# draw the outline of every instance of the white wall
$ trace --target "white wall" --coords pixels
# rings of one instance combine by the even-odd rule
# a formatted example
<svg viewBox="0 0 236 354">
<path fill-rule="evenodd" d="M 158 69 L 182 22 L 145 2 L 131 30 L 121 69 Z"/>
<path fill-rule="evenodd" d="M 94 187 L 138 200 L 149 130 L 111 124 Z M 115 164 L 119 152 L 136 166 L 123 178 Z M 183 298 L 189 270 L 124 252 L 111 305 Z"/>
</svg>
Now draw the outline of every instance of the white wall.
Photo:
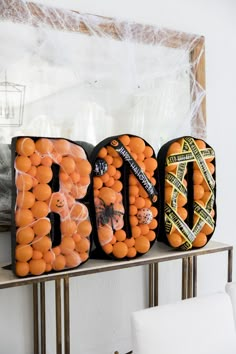
<svg viewBox="0 0 236 354">
<path fill-rule="evenodd" d="M 236 94 L 235 86 L 236 72 L 236 23 L 235 19 L 236 5 L 235 0 L 200 0 L 196 1 L 184 0 L 147 0 L 143 1 L 125 0 L 116 1 L 104 0 L 97 1 L 93 0 L 41 0 L 41 2 L 56 5 L 63 5 L 84 12 L 134 20 L 138 22 L 152 23 L 160 26 L 204 35 L 206 39 L 207 116 L 208 126 L 208 142 L 216 149 L 217 167 L 217 191 L 218 219 L 217 226 L 214 236 L 215 240 L 236 245 L 234 225 L 235 218 L 234 203 L 236 195 L 234 184 L 236 177 L 236 170 L 234 152 L 236 148 L 235 130 L 236 126 L 234 122 Z M 71 354 L 110 354 L 119 349 L 122 354 L 130 350 L 129 325 L 129 312 L 147 305 L 147 295 L 144 289 L 147 281 L 147 274 L 146 269 L 139 268 L 119 271 L 71 280 Z M 0 334 L 0 354 L 10 354 L 14 352 L 21 354 L 33 354 L 31 315 L 32 301 L 30 297 L 31 287 L 18 288 L 0 291 L 0 311 L 1 315 Z M 201 257 L 199 261 L 199 293 L 202 294 L 223 289 L 226 279 L 226 256 L 223 254 Z M 167 264 L 160 267 L 160 303 L 174 300 L 180 296 L 179 282 L 180 278 L 180 272 L 174 272 L 176 264 Z M 49 336 L 47 354 L 55 353 L 54 343 Z M 53 314 L 51 299 L 47 305 L 49 316 Z M 54 333 L 49 317 L 48 322 L 50 334 L 54 338 Z M 47 285 L 48 293 L 52 293 L 52 284 Z M 15 340 L 9 340 L 8 334 L 10 330 Z M 0 246 L 3 241 L 4 236 L 0 234 Z M 236 263 L 234 263 L 234 274 L 236 270 Z"/>
</svg>

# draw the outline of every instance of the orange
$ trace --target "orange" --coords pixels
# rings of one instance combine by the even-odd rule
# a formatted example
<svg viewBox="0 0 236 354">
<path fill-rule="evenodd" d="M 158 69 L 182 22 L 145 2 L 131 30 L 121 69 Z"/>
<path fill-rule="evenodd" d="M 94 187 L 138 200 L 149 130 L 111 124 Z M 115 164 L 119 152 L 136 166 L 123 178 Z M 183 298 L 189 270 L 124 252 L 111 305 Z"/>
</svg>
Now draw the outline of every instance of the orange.
<svg viewBox="0 0 236 354">
<path fill-rule="evenodd" d="M 178 207 L 180 207 L 184 206 L 187 202 L 187 198 L 180 193 L 179 194 L 177 198 L 177 203 Z"/>
<path fill-rule="evenodd" d="M 129 203 L 130 205 L 134 204 L 136 199 L 135 196 L 131 195 L 129 197 Z"/>
<path fill-rule="evenodd" d="M 134 152 L 130 152 L 131 155 L 136 162 L 137 159 L 137 154 Z"/>
<path fill-rule="evenodd" d="M 22 244 L 28 244 L 33 241 L 34 237 L 34 232 L 32 228 L 30 227 L 25 227 L 23 228 L 19 228 L 17 231 L 16 235 L 16 239 L 17 243 Z"/>
<path fill-rule="evenodd" d="M 43 236 L 48 235 L 51 229 L 51 224 L 48 218 L 42 218 L 38 220 L 33 224 L 33 229 L 35 234 L 38 236 Z"/>
<path fill-rule="evenodd" d="M 23 262 L 30 260 L 33 254 L 33 250 L 31 246 L 29 245 L 25 245 L 26 244 L 22 245 L 17 245 L 15 249 L 15 256 L 16 260 Z"/>
<path fill-rule="evenodd" d="M 137 214 L 137 210 L 138 210 L 136 206 L 134 205 L 130 205 L 129 210 L 129 214 L 132 215 L 136 215 Z"/>
<path fill-rule="evenodd" d="M 73 183 L 78 183 L 80 181 L 80 177 L 79 173 L 78 173 L 74 171 L 74 172 L 71 173 L 70 176 L 69 176 Z"/>
<path fill-rule="evenodd" d="M 36 150 L 41 154 L 47 154 L 51 153 L 53 149 L 53 145 L 52 141 L 46 138 L 41 138 L 37 140 L 35 144 Z"/>
<path fill-rule="evenodd" d="M 149 229 L 150 229 L 148 224 L 139 224 L 139 229 L 140 227 L 141 233 L 142 235 L 146 235 L 149 231 Z"/>
<path fill-rule="evenodd" d="M 89 254 L 85 252 L 86 253 L 80 253 L 79 256 L 80 256 L 81 262 L 85 262 L 89 257 Z"/>
<path fill-rule="evenodd" d="M 177 232 L 174 232 L 168 235 L 167 236 L 169 243 L 172 247 L 176 248 L 183 244 L 184 242 L 184 240 L 181 235 Z"/>
<path fill-rule="evenodd" d="M 153 158 L 146 158 L 144 162 L 146 170 L 149 171 L 154 171 L 157 167 L 157 160 Z"/>
<path fill-rule="evenodd" d="M 32 245 L 33 247 L 33 249 L 37 250 L 43 253 L 47 252 L 50 248 L 51 249 L 52 244 L 51 239 L 47 236 L 39 236 L 37 237 L 36 237 Z"/>
<path fill-rule="evenodd" d="M 112 189 L 116 191 L 117 193 L 121 192 L 122 188 L 123 190 L 123 185 L 121 181 L 117 180 L 115 181 L 114 182 L 112 186 Z"/>
<path fill-rule="evenodd" d="M 205 234 L 202 232 L 200 232 L 196 237 L 192 244 L 194 248 L 195 247 L 202 247 L 207 243 L 207 239 L 206 234 Z"/>
<path fill-rule="evenodd" d="M 153 185 L 155 186 L 156 184 L 156 180 L 153 176 L 152 178 L 151 176 L 150 181 L 152 184 Z"/>
<path fill-rule="evenodd" d="M 153 149 L 149 146 L 145 146 L 145 148 L 143 152 L 145 157 L 147 158 L 152 157 L 153 153 Z"/>
<path fill-rule="evenodd" d="M 141 234 L 141 230 L 139 226 L 133 226 L 131 229 L 131 231 L 132 237 L 136 238 L 140 236 Z"/>
<path fill-rule="evenodd" d="M 135 203 L 134 203 L 137 208 L 140 209 L 144 207 L 145 205 L 145 199 L 141 197 L 137 197 L 135 200 Z"/>
<path fill-rule="evenodd" d="M 44 156 L 43 158 L 42 156 L 41 163 L 43 166 L 51 167 L 52 163 L 53 163 L 52 158 L 48 156 Z"/>
<path fill-rule="evenodd" d="M 52 250 L 53 254 L 56 256 L 58 256 L 59 255 L 61 251 L 59 246 L 55 246 L 57 247 L 53 247 Z"/>
<path fill-rule="evenodd" d="M 193 171 L 193 184 L 201 184 L 203 181 L 203 176 L 201 172 L 199 172 L 201 171 L 196 169 L 194 170 Z"/>
<path fill-rule="evenodd" d="M 117 241 L 124 241 L 126 238 L 126 233 L 125 231 L 121 229 L 122 230 L 116 230 L 115 232 L 115 236 Z"/>
<path fill-rule="evenodd" d="M 208 191 L 209 193 L 209 189 L 210 190 L 208 185 L 206 181 L 205 182 L 205 178 L 202 183 L 203 184 L 201 184 L 204 189 L 204 191 Z"/>
<path fill-rule="evenodd" d="M 213 163 L 209 162 L 208 161 L 207 166 L 211 174 L 214 174 L 215 170 L 215 167 Z"/>
<path fill-rule="evenodd" d="M 201 230 L 204 234 L 209 235 L 214 231 L 214 228 L 213 228 L 207 224 L 205 224 L 202 229 L 203 230 Z"/>
<path fill-rule="evenodd" d="M 90 182 L 90 176 L 88 175 L 84 176 L 81 176 L 79 181 L 78 186 L 82 185 L 83 186 L 87 186 Z"/>
<path fill-rule="evenodd" d="M 132 214 L 129 218 L 130 224 L 132 226 L 137 226 L 138 224 L 138 220 L 136 216 L 132 216 Z"/>
<path fill-rule="evenodd" d="M 121 157 L 119 155 L 118 157 L 114 157 L 113 160 L 113 164 L 116 168 L 120 168 L 123 164 L 123 161 Z"/>
<path fill-rule="evenodd" d="M 129 185 L 137 185 L 138 182 L 136 177 L 132 174 L 130 174 L 129 177 Z"/>
<path fill-rule="evenodd" d="M 108 173 L 105 173 L 100 177 L 104 184 L 105 183 L 109 180 L 110 177 Z"/>
<path fill-rule="evenodd" d="M 27 174 L 33 177 L 37 176 L 36 175 L 37 170 L 36 166 L 31 166 L 31 167 L 27 172 Z"/>
<path fill-rule="evenodd" d="M 80 222 L 77 227 L 77 231 L 78 233 L 82 238 L 85 237 L 89 236 L 92 230 L 92 228 L 91 224 L 89 220 L 85 220 L 81 222 Z"/>
<path fill-rule="evenodd" d="M 31 167 L 31 161 L 28 157 L 24 156 L 17 156 L 15 160 L 15 168 L 20 171 L 23 172 L 27 172 Z"/>
<path fill-rule="evenodd" d="M 30 138 L 26 138 L 21 138 L 17 139 L 16 146 L 16 150 L 18 154 L 26 156 L 29 156 L 33 154 L 35 150 L 35 145 L 34 141 Z"/>
<path fill-rule="evenodd" d="M 32 207 L 31 206 L 31 210 L 33 214 L 33 216 L 37 219 L 42 218 L 47 216 L 49 212 L 49 208 L 47 203 L 42 201 L 36 201 Z"/>
<path fill-rule="evenodd" d="M 123 242 L 129 247 L 127 248 L 133 247 L 135 243 L 135 239 L 132 237 L 130 238 L 125 238 L 127 239 Z"/>
<path fill-rule="evenodd" d="M 154 241 L 156 237 L 156 235 L 154 231 L 152 230 L 151 230 L 144 236 L 150 241 Z"/>
<path fill-rule="evenodd" d="M 24 174 L 17 174 L 16 181 L 16 186 L 19 191 L 27 191 L 31 189 L 33 185 L 33 178 L 31 176 Z"/>
<path fill-rule="evenodd" d="M 152 203 L 150 199 L 149 198 L 145 198 L 145 203 L 144 207 L 146 208 L 150 208 L 151 210 Z M 154 216 L 155 216 L 153 212 L 152 211 L 153 215 Z"/>
<path fill-rule="evenodd" d="M 199 149 L 205 149 L 206 147 L 206 143 L 204 141 L 200 140 L 195 140 L 195 142 Z"/>
<path fill-rule="evenodd" d="M 126 257 L 126 256 L 128 252 L 128 248 L 126 244 L 122 242 L 118 242 L 113 245 L 113 254 L 115 257 L 120 259 Z"/>
<path fill-rule="evenodd" d="M 129 195 L 131 195 L 137 197 L 138 197 L 139 192 L 139 188 L 135 185 L 133 185 L 129 187 Z"/>
<path fill-rule="evenodd" d="M 114 204 L 116 200 L 116 193 L 113 189 L 106 187 L 102 187 L 100 190 L 99 194 L 99 198 L 101 198 L 106 205 Z"/>
<path fill-rule="evenodd" d="M 152 230 L 157 228 L 158 224 L 157 220 L 156 219 L 152 219 L 152 220 L 148 225 L 150 230 L 151 229 Z"/>
<path fill-rule="evenodd" d="M 145 164 L 145 163 L 137 159 L 136 162 L 142 171 L 145 172 L 146 169 Z"/>
<path fill-rule="evenodd" d="M 42 184 L 40 183 L 33 188 L 33 192 L 37 200 L 41 201 L 45 201 L 49 199 L 51 195 L 51 189 L 49 185 L 47 184 Z"/>
<path fill-rule="evenodd" d="M 208 192 L 206 191 L 203 196 L 202 199 L 202 200 L 204 204 L 205 205 L 206 205 L 211 196 L 211 192 Z"/>
<path fill-rule="evenodd" d="M 62 238 L 60 246 L 59 246 L 61 250 L 61 253 L 64 255 L 66 255 L 70 253 L 75 249 L 75 243 L 73 238 L 71 237 L 65 237 L 63 238 Z"/>
<path fill-rule="evenodd" d="M 75 221 L 70 219 L 66 220 L 65 220 L 61 222 L 60 226 L 61 232 L 63 236 L 68 236 L 68 237 L 72 236 L 75 232 L 76 233 L 77 226 Z"/>
<path fill-rule="evenodd" d="M 152 213 L 153 217 L 156 217 L 158 214 L 158 209 L 156 207 L 152 206 L 149 207 Z"/>
<path fill-rule="evenodd" d="M 29 271 L 29 266 L 28 262 L 16 262 L 15 270 L 17 275 L 20 276 L 24 276 L 28 275 Z"/>
<path fill-rule="evenodd" d="M 204 196 L 204 188 L 200 185 L 194 185 L 194 200 L 198 200 L 203 198 L 202 197 Z"/>
<path fill-rule="evenodd" d="M 187 208 L 180 207 L 178 208 L 177 209 L 177 213 L 183 221 L 184 220 L 187 218 L 188 214 L 188 213 L 186 209 Z"/>
<path fill-rule="evenodd" d="M 113 147 L 109 146 L 107 146 L 107 151 L 110 156 L 114 157 L 118 157 L 119 155 L 117 151 L 116 153 L 116 151 Z"/>
<path fill-rule="evenodd" d="M 104 147 L 102 147 L 98 153 L 98 157 L 103 158 L 107 155 L 107 149 Z"/>
<path fill-rule="evenodd" d="M 105 181 L 105 186 L 108 187 L 112 187 L 113 186 L 115 181 L 113 177 L 109 177 L 108 181 L 106 183 Z"/>
<path fill-rule="evenodd" d="M 41 158 L 39 154 L 37 153 L 33 153 L 30 157 L 31 163 L 33 166 L 37 166 L 40 165 L 41 161 Z"/>
<path fill-rule="evenodd" d="M 29 263 L 29 269 L 31 274 L 36 275 L 40 275 L 44 273 L 46 269 L 46 263 L 44 259 L 39 259 L 37 260 L 31 260 Z"/>
<path fill-rule="evenodd" d="M 33 222 L 34 220 L 32 212 L 28 209 L 18 209 L 15 214 L 15 219 L 16 225 L 22 227 L 27 226 Z"/>
<path fill-rule="evenodd" d="M 98 231 L 98 238 L 101 245 L 102 246 L 103 246 L 111 241 L 113 237 L 113 233 L 112 228 L 107 225 L 106 225 L 98 228 L 97 233 Z"/>
<path fill-rule="evenodd" d="M 117 180 L 121 178 L 121 172 L 118 170 L 116 170 L 116 172 L 114 176 L 112 177 L 116 180 Z"/>
<path fill-rule="evenodd" d="M 43 258 L 43 256 L 42 252 L 37 250 L 33 250 L 32 260 L 33 259 L 39 259 Z"/>
<path fill-rule="evenodd" d="M 77 232 L 75 235 L 74 233 L 72 237 L 75 242 L 79 242 L 82 238 L 81 237 Z"/>
<path fill-rule="evenodd" d="M 80 175 L 81 177 L 86 176 L 90 174 L 92 169 L 91 165 L 88 160 L 82 159 L 84 160 L 82 160 L 77 164 L 77 168 Z"/>
<path fill-rule="evenodd" d="M 90 247 L 90 243 L 88 239 L 86 238 L 81 239 L 79 242 L 76 243 L 76 249 L 79 253 L 88 252 Z"/>
<path fill-rule="evenodd" d="M 45 252 L 44 251 L 43 257 L 46 263 L 52 264 L 55 258 L 55 254 L 50 250 Z"/>
<path fill-rule="evenodd" d="M 71 268 L 78 266 L 81 262 L 82 261 L 78 253 L 74 251 L 71 251 L 70 253 L 65 256 L 66 263 L 66 267 Z"/>
<path fill-rule="evenodd" d="M 27 209 L 32 207 L 35 201 L 35 197 L 34 194 L 28 191 L 23 191 L 25 192 L 20 192 L 17 194 L 16 203 L 19 208 Z"/>
<path fill-rule="evenodd" d="M 59 177 L 60 181 L 64 182 L 68 181 L 69 177 L 70 176 L 66 173 L 62 171 L 59 172 Z"/>
<path fill-rule="evenodd" d="M 52 170 L 51 168 L 47 166 L 42 166 L 42 165 L 38 167 L 37 166 L 36 178 L 38 179 L 39 183 L 45 183 L 45 184 L 50 182 L 53 176 Z"/>
<path fill-rule="evenodd" d="M 70 149 L 70 142 L 64 139 L 56 139 L 52 141 L 54 142 L 53 143 L 55 151 L 62 155 L 67 155 Z"/>
<path fill-rule="evenodd" d="M 116 169 L 113 165 L 109 165 L 108 168 L 107 173 L 110 175 L 108 176 L 112 176 L 111 177 L 115 175 L 116 171 Z"/>
<path fill-rule="evenodd" d="M 118 138 L 122 143 L 124 145 L 129 145 L 130 141 L 130 137 L 127 135 L 123 135 Z"/>
<path fill-rule="evenodd" d="M 103 159 L 106 161 L 108 165 L 112 164 L 113 162 L 113 157 L 109 155 L 106 155 Z"/>
<path fill-rule="evenodd" d="M 66 260 L 64 256 L 60 254 L 57 256 L 56 256 L 52 266 L 53 266 L 53 269 L 59 271 L 59 270 L 63 270 L 65 268 L 66 264 Z"/>
<path fill-rule="evenodd" d="M 104 252 L 107 254 L 109 254 L 113 252 L 113 246 L 109 243 L 107 244 L 102 247 Z"/>
<path fill-rule="evenodd" d="M 141 153 L 137 155 L 137 160 L 142 161 L 143 162 L 145 158 L 145 157 L 144 153 Z"/>
<path fill-rule="evenodd" d="M 140 183 L 138 184 L 139 188 L 139 193 L 141 197 L 146 198 L 148 197 L 148 195 L 144 188 L 142 187 Z"/>
<path fill-rule="evenodd" d="M 129 258 L 133 258 L 137 255 L 137 251 L 136 251 L 135 247 L 131 247 L 128 249 L 127 256 Z"/>
<path fill-rule="evenodd" d="M 130 138 L 129 147 L 132 149 L 130 150 L 138 154 L 143 152 L 145 148 L 145 143 L 141 138 L 137 137 L 132 137 Z"/>
<path fill-rule="evenodd" d="M 181 145 L 177 142 L 173 142 L 170 146 L 167 153 L 168 156 L 172 154 L 176 154 L 181 153 Z"/>
<path fill-rule="evenodd" d="M 86 195 L 88 186 L 88 183 L 85 183 L 85 185 L 80 185 L 80 183 L 76 184 L 78 185 L 73 185 L 71 189 L 71 195 L 76 199 L 81 199 Z M 84 178 L 83 176 L 80 180 L 81 183 L 83 178 Z"/>
<path fill-rule="evenodd" d="M 52 269 L 52 265 L 48 263 L 46 263 L 45 272 L 50 272 Z"/>
<path fill-rule="evenodd" d="M 73 158 L 69 156 L 64 156 L 66 157 L 63 157 L 61 162 L 60 165 L 60 166 L 62 170 L 63 171 L 69 175 L 70 174 L 73 172 L 74 172 L 76 166 L 75 162 Z"/>
<path fill-rule="evenodd" d="M 75 203 L 72 208 L 70 213 L 70 217 L 73 219 L 82 220 L 87 219 L 88 215 L 88 210 L 86 206 L 84 204 L 80 203 Z"/>
<path fill-rule="evenodd" d="M 141 236 L 135 239 L 135 249 L 138 251 L 136 252 L 142 253 L 146 253 L 150 248 L 150 243 L 148 239 L 145 236 Z"/>
</svg>

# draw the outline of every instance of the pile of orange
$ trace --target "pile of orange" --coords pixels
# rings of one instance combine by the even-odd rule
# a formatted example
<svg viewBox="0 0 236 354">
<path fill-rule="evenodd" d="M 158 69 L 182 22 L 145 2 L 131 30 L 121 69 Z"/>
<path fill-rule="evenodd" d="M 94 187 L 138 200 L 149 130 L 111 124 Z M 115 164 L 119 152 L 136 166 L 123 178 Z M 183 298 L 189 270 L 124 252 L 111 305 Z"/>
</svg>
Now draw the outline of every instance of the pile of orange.
<svg viewBox="0 0 236 354">
<path fill-rule="evenodd" d="M 129 195 L 129 205 L 125 208 L 123 204 L 123 196 L 122 169 L 124 163 L 118 152 L 111 145 L 106 145 L 100 149 L 97 157 L 105 161 L 107 167 L 100 176 L 94 176 L 93 180 L 94 190 L 94 200 L 96 212 L 98 239 L 105 253 L 119 259 L 126 258 L 133 258 L 138 254 L 144 254 L 150 249 L 151 243 L 155 240 L 156 236 L 155 230 L 158 224 L 156 218 L 158 211 L 150 199 L 147 193 L 141 185 L 130 169 L 129 175 L 127 180 Z M 154 151 L 142 138 L 134 136 L 124 135 L 118 138 L 122 143 L 133 158 L 143 171 L 154 186 L 156 185 L 156 180 L 154 174 L 157 167 L 157 161 L 154 157 Z M 131 236 L 124 227 L 124 213 L 129 213 L 129 221 L 131 229 Z"/>
<path fill-rule="evenodd" d="M 15 208 L 16 242 L 15 256 L 16 262 L 16 272 L 17 276 L 39 275 L 52 270 L 60 270 L 77 266 L 89 258 L 90 243 L 89 238 L 91 231 L 91 227 L 86 206 L 78 201 L 86 195 L 90 179 L 91 166 L 83 149 L 79 146 L 64 139 L 57 139 L 21 137 L 16 140 L 15 179 L 17 195 Z M 58 247 L 52 247 L 51 235 L 51 224 L 48 215 L 51 211 L 60 214 L 61 242 Z M 53 180 L 52 164 L 59 164 L 59 191 L 54 193 L 51 188 L 50 184 Z"/>
<path fill-rule="evenodd" d="M 205 208 L 212 194 L 208 185 L 196 161 L 193 161 L 193 176 L 192 180 L 193 186 L 193 202 L 196 202 Z M 174 188 L 166 179 L 165 184 L 165 202 L 172 206 L 176 211 L 180 218 L 188 225 L 187 216 L 188 218 L 187 201 L 187 197 L 178 192 L 174 191 Z M 196 236 L 192 244 L 193 247 L 203 247 L 208 241 L 208 236 L 212 234 L 213 228 L 206 223 L 204 223 L 200 231 Z M 168 241 L 172 247 L 177 248 L 181 246 L 185 241 L 181 234 L 177 229 L 173 223 L 170 231 L 167 235 Z M 183 138 L 171 144 L 167 152 L 167 156 L 178 154 L 182 152 L 183 142 Z M 205 163 L 211 175 L 213 175 L 215 170 L 214 163 L 214 157 L 205 158 Z M 207 149 L 206 143 L 203 140 L 197 139 L 195 143 L 200 151 Z M 166 173 L 170 172 L 177 175 L 177 164 L 171 164 L 165 168 Z M 182 175 L 182 183 L 186 189 L 188 188 L 186 179 L 186 175 L 188 170 L 188 163 Z M 193 219 L 193 227 L 199 221 L 199 217 L 194 212 Z M 215 212 L 213 208 L 208 212 L 214 219 Z"/>
</svg>

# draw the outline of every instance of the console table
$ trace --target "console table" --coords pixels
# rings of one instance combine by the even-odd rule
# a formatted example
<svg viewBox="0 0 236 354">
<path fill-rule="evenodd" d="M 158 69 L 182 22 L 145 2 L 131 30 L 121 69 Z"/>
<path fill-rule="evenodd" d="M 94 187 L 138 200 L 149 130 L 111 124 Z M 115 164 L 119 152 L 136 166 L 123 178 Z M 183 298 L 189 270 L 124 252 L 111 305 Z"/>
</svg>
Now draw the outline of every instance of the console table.
<svg viewBox="0 0 236 354">
<path fill-rule="evenodd" d="M 55 297 L 56 319 L 56 354 L 70 354 L 70 315 L 69 292 L 69 281 L 71 277 L 75 277 L 97 273 L 132 267 L 147 265 L 149 266 L 149 307 L 158 305 L 158 266 L 159 262 L 165 262 L 180 259 L 182 259 L 182 299 L 189 298 L 197 295 L 197 256 L 221 252 L 227 252 L 227 260 L 228 264 L 227 273 L 227 281 L 232 282 L 232 268 L 233 246 L 219 242 L 214 241 L 210 241 L 206 246 L 200 249 L 185 251 L 176 251 L 165 245 L 159 243 L 154 245 L 150 251 L 145 255 L 136 259 L 125 261 L 102 260 L 92 259 L 89 260 L 78 268 L 72 270 L 44 275 L 24 278 L 19 278 L 15 277 L 11 270 L 6 270 L 2 264 L 0 268 L 0 289 L 32 284 L 33 300 L 34 332 L 34 354 L 46 354 L 46 320 L 45 305 L 46 301 L 45 282 L 50 281 L 55 281 Z M 64 337 L 64 351 L 62 347 L 62 334 Z M 64 312 L 64 323 L 62 323 L 62 308 Z M 63 297 L 61 291 L 64 286 Z"/>
</svg>

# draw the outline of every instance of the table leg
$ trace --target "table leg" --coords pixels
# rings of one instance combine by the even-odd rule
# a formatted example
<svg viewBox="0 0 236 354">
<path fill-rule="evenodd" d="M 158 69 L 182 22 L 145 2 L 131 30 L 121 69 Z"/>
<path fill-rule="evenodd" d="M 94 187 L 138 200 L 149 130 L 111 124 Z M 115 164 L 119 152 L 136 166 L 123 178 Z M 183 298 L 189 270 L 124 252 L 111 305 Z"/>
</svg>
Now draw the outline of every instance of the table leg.
<svg viewBox="0 0 236 354">
<path fill-rule="evenodd" d="M 188 262 L 187 258 L 183 258 L 182 261 L 182 299 L 186 299 L 187 297 L 187 272 Z"/>
<path fill-rule="evenodd" d="M 149 307 L 153 307 L 154 305 L 154 265 L 153 263 L 149 265 Z"/>
<path fill-rule="evenodd" d="M 64 335 L 65 341 L 64 339 L 65 350 L 65 354 L 70 354 L 70 314 L 69 295 L 69 277 L 65 277 L 64 280 Z"/>
<path fill-rule="evenodd" d="M 34 354 L 39 354 L 39 322 L 38 309 L 39 305 L 38 292 L 38 285 L 39 284 L 35 283 L 33 285 L 33 317 L 34 335 Z"/>
<path fill-rule="evenodd" d="M 46 354 L 46 324 L 45 305 L 45 282 L 41 282 L 40 285 L 40 313 L 41 331 L 41 354 Z"/>
<path fill-rule="evenodd" d="M 158 275 L 159 277 L 158 270 L 158 263 L 155 263 L 154 266 L 154 306 L 158 306 Z"/>
<path fill-rule="evenodd" d="M 189 257 L 188 258 L 188 279 L 187 281 L 188 283 L 187 298 L 191 298 L 193 295 L 193 257 L 191 256 Z"/>
<path fill-rule="evenodd" d="M 55 282 L 55 291 L 56 309 L 56 353 L 58 354 L 62 354 L 62 336 L 61 317 L 61 283 L 60 279 L 56 279 Z"/>
<path fill-rule="evenodd" d="M 193 256 L 193 297 L 196 297 L 197 295 L 197 256 Z"/>
<path fill-rule="evenodd" d="M 233 249 L 229 249 L 228 252 L 228 274 L 227 278 L 228 282 L 232 282 L 232 277 L 233 261 Z"/>
</svg>

